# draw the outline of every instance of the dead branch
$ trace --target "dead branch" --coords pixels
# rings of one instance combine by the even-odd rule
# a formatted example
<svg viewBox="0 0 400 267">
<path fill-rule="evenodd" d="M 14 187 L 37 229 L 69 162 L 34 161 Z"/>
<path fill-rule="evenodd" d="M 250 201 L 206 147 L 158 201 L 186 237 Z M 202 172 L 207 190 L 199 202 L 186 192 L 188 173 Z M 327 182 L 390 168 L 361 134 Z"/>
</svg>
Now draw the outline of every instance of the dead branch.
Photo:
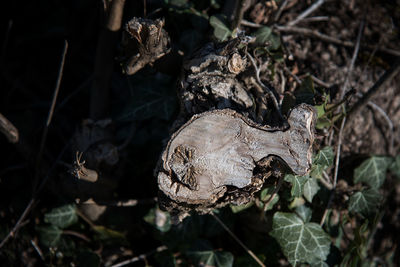
<svg viewBox="0 0 400 267">
<path fill-rule="evenodd" d="M 98 44 L 96 54 L 94 70 L 94 77 L 90 99 L 90 118 L 97 120 L 102 119 L 108 116 L 109 108 L 109 89 L 111 77 L 113 71 L 114 51 L 115 45 L 118 40 L 118 31 L 121 27 L 121 24 L 125 0 L 113 0 L 111 4 L 109 15 L 106 22 L 99 35 Z"/>
<path fill-rule="evenodd" d="M 295 34 L 301 34 L 301 35 L 319 39 L 322 41 L 339 45 L 346 47 L 352 47 L 350 48 L 356 47 L 354 43 L 350 41 L 344 41 L 328 35 L 322 33 L 316 30 L 311 29 L 292 26 L 284 26 L 276 25 L 275 24 L 274 29 L 280 32 L 290 33 Z M 400 56 L 400 51 L 399 51 L 383 47 L 378 49 L 378 51 L 391 55 L 398 56 Z M 375 47 L 372 45 L 365 44 L 367 45 L 361 45 L 362 48 L 365 48 L 370 50 L 374 50 Z"/>
<path fill-rule="evenodd" d="M 317 1 L 307 9 L 300 14 L 296 19 L 286 24 L 289 26 L 293 26 L 300 22 L 301 21 L 306 17 L 309 15 L 321 6 L 325 1 L 326 0 L 319 0 Z"/>
<path fill-rule="evenodd" d="M 392 121 L 385 111 L 379 106 L 373 102 L 372 101 L 368 101 L 367 105 L 382 115 L 388 126 L 389 130 L 389 136 L 388 149 L 389 155 L 395 156 L 394 147 L 394 126 Z"/>
<path fill-rule="evenodd" d="M 51 105 L 49 110 L 47 119 L 46 123 L 41 139 L 39 150 L 37 157 L 36 165 L 36 169 L 34 181 L 34 192 L 36 191 L 39 180 L 40 173 L 39 170 L 44 150 L 45 144 L 47 137 L 49 127 L 52 120 L 53 115 L 57 99 L 60 86 L 64 68 L 65 60 L 68 49 L 68 43 L 66 39 L 64 42 L 64 46 L 58 74 L 56 85 L 53 94 Z"/>
<path fill-rule="evenodd" d="M 150 19 L 139 18 L 133 17 L 126 25 L 123 32 L 123 36 L 121 44 L 123 56 L 122 55 L 123 67 L 123 71 L 128 75 L 133 75 L 147 65 L 153 63 L 171 51 L 170 46 L 170 39 L 168 33 L 163 28 L 165 23 L 163 19 L 150 20 Z"/>
<path fill-rule="evenodd" d="M 347 115 L 347 122 L 346 126 L 347 128 L 350 124 L 350 123 L 360 110 L 361 110 L 367 105 L 368 101 L 376 95 L 381 90 L 399 73 L 400 69 L 400 59 L 397 59 L 391 68 L 384 73 L 378 80 L 367 92 L 360 100 L 358 100 L 350 110 Z"/>
<path fill-rule="evenodd" d="M 255 69 L 256 77 L 257 81 L 262 88 L 266 91 L 269 97 L 273 103 L 276 110 L 281 120 L 284 121 L 284 119 L 282 115 L 280 107 L 276 98 L 271 89 L 262 82 L 260 78 L 260 68 L 258 67 L 257 66 L 253 57 L 247 52 L 246 53 L 247 57 L 249 58 L 251 62 L 254 69 Z"/>
<path fill-rule="evenodd" d="M 365 20 L 363 19 L 360 24 L 358 33 L 355 47 L 353 53 L 349 68 L 343 85 L 340 90 L 339 99 L 340 100 L 342 100 L 347 92 L 347 89 L 349 81 L 353 71 L 355 62 L 358 55 L 360 45 L 361 41 L 361 37 L 364 30 L 365 22 Z"/>
<path fill-rule="evenodd" d="M 0 113 L 0 132 L 4 134 L 9 142 L 14 144 L 18 142 L 19 140 L 19 133 L 17 128 L 4 116 Z"/>
</svg>

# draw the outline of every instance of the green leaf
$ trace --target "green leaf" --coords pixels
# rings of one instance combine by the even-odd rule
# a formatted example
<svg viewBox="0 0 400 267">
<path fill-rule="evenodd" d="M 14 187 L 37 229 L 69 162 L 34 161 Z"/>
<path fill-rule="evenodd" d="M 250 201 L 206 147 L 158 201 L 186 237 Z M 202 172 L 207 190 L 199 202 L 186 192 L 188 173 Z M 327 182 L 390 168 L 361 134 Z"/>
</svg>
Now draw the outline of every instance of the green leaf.
<svg viewBox="0 0 400 267">
<path fill-rule="evenodd" d="M 291 183 L 292 184 L 291 195 L 295 197 L 300 197 L 303 193 L 303 187 L 308 178 L 307 176 L 297 176 L 290 174 L 286 174 L 284 180 Z"/>
<path fill-rule="evenodd" d="M 160 210 L 157 205 L 155 208 L 150 209 L 150 210 L 143 218 L 146 222 L 152 225 L 162 232 L 166 232 L 170 230 L 171 226 L 171 219 L 169 213 L 161 210 Z"/>
<path fill-rule="evenodd" d="M 390 171 L 398 177 L 396 178 L 400 178 L 400 155 L 398 155 L 398 156 L 394 158 L 394 160 L 390 166 L 389 167 Z"/>
<path fill-rule="evenodd" d="M 350 197 L 349 204 L 349 210 L 353 212 L 357 212 L 366 217 L 374 212 L 379 204 L 381 199 L 381 197 L 378 190 L 376 189 L 373 188 L 365 190 L 358 192 L 357 192 Z"/>
<path fill-rule="evenodd" d="M 320 260 L 310 263 L 310 266 L 313 267 L 329 267 L 329 265 L 325 262 L 321 260 Z"/>
<path fill-rule="evenodd" d="M 192 259 L 195 266 L 219 267 L 226 267 L 233 266 L 233 262 L 234 258 L 231 252 L 209 250 L 207 251 L 192 251 L 187 253 L 188 257 Z"/>
<path fill-rule="evenodd" d="M 44 221 L 60 228 L 65 228 L 77 222 L 76 206 L 72 204 L 68 204 L 57 208 L 52 209 L 49 213 L 46 213 L 44 217 Z"/>
<path fill-rule="evenodd" d="M 386 172 L 388 167 L 391 162 L 391 159 L 387 157 L 374 156 L 364 161 L 359 167 L 354 170 L 354 182 L 357 183 L 362 182 L 369 185 L 373 188 L 378 189 L 383 183 L 386 177 Z"/>
<path fill-rule="evenodd" d="M 313 163 L 313 164 L 322 166 L 327 167 L 331 166 L 333 163 L 334 155 L 332 147 L 327 146 L 320 150 L 314 158 Z"/>
<path fill-rule="evenodd" d="M 303 205 L 296 207 L 296 209 L 295 210 L 297 215 L 300 216 L 303 221 L 303 222 L 308 223 L 311 219 L 312 214 L 312 210 L 304 205 Z"/>
<path fill-rule="evenodd" d="M 224 20 L 221 15 L 217 15 L 215 16 L 211 16 L 210 19 L 210 24 L 214 29 L 214 35 L 220 42 L 225 41 L 232 35 L 232 31 L 229 28 L 224 22 Z"/>
<path fill-rule="evenodd" d="M 262 190 L 260 196 L 260 200 L 261 200 L 260 204 L 260 208 L 263 209 L 264 209 L 265 202 L 269 200 L 275 190 L 275 188 L 273 185 Z M 271 200 L 267 207 L 265 211 L 267 211 L 273 209 L 274 205 L 278 202 L 280 197 L 279 196 L 278 194 L 275 194 L 274 198 Z"/>
<path fill-rule="evenodd" d="M 256 38 L 255 44 L 259 45 L 263 45 L 268 44 L 268 48 L 271 50 L 277 50 L 280 46 L 281 45 L 279 36 L 272 32 L 272 28 L 266 26 L 258 29 L 254 34 Z"/>
<path fill-rule="evenodd" d="M 330 249 L 330 238 L 323 230 L 319 224 L 307 222 L 306 224 L 298 215 L 292 213 L 276 212 L 273 217 L 273 226 L 270 235 L 275 238 L 280 245 L 284 254 L 292 265 L 295 266 L 299 263 L 310 263 L 319 260 L 325 261 Z"/>
<path fill-rule="evenodd" d="M 116 230 L 111 229 L 101 225 L 96 225 L 92 228 L 97 232 L 99 240 L 109 240 L 116 239 L 120 240 L 125 239 L 125 235 L 122 233 Z"/>
<path fill-rule="evenodd" d="M 247 203 L 242 205 L 230 205 L 230 207 L 233 213 L 238 213 L 251 207 L 251 205 L 252 207 L 254 203 L 255 202 L 251 201 Z"/>
<path fill-rule="evenodd" d="M 39 232 L 40 242 L 44 245 L 48 247 L 53 247 L 58 246 L 59 243 L 61 238 L 62 233 L 61 229 L 54 225 L 49 225 L 45 226 L 40 226 L 35 229 Z"/>
<path fill-rule="evenodd" d="M 307 201 L 308 201 L 311 203 L 314 196 L 316 195 L 320 188 L 316 179 L 312 177 L 309 177 L 303 187 L 303 194 Z"/>
</svg>

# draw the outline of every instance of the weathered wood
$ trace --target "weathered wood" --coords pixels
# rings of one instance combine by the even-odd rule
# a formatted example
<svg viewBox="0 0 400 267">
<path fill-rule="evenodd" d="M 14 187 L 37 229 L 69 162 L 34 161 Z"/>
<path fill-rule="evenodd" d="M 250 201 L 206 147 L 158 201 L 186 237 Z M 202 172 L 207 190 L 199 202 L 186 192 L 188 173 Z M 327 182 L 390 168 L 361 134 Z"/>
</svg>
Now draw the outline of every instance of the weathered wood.
<svg viewBox="0 0 400 267">
<path fill-rule="evenodd" d="M 122 52 L 122 56 L 120 59 L 123 63 L 124 72 L 128 75 L 132 75 L 134 74 L 145 66 L 154 62 L 166 54 L 170 52 L 170 39 L 167 33 L 163 28 L 164 24 L 164 20 L 159 19 L 153 20 L 135 17 L 126 24 L 124 29 L 122 43 L 121 41 Z"/>
<path fill-rule="evenodd" d="M 222 200 L 230 190 L 238 191 L 252 186 L 254 175 L 254 170 L 259 162 L 270 156 L 279 157 L 295 174 L 304 175 L 309 171 L 311 165 L 312 145 L 314 139 L 313 128 L 315 112 L 311 106 L 302 104 L 292 110 L 288 119 L 289 128 L 284 131 L 279 131 L 257 124 L 240 114 L 230 109 L 216 110 L 202 113 L 194 116 L 172 136 L 162 156 L 160 169 L 158 173 L 158 182 L 160 190 L 170 199 L 176 203 L 209 207 Z"/>
</svg>

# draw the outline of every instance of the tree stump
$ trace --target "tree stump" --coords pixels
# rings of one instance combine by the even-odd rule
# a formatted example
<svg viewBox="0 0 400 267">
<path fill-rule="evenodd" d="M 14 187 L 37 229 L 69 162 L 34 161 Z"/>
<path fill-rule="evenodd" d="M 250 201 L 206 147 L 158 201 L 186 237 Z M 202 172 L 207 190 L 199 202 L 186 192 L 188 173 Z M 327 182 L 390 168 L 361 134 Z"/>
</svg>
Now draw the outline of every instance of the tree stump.
<svg viewBox="0 0 400 267">
<path fill-rule="evenodd" d="M 191 117 L 171 137 L 162 155 L 156 172 L 160 194 L 159 200 L 161 208 L 176 214 L 186 214 L 193 209 L 202 214 L 209 212 L 214 208 L 231 203 L 239 205 L 250 201 L 254 193 L 260 190 L 266 178 L 270 176 L 272 167 L 280 169 L 288 168 L 297 175 L 305 175 L 311 169 L 312 147 L 314 139 L 314 129 L 315 111 L 312 106 L 302 104 L 292 109 L 286 122 L 280 123 L 286 127 L 275 128 L 255 122 L 258 97 L 254 97 L 248 82 L 249 76 L 254 75 L 249 69 L 244 50 L 248 48 L 246 42 L 243 46 L 243 41 L 236 39 L 221 45 L 207 45 L 185 63 L 183 72 L 180 90 L 181 106 L 181 114 L 177 122 L 178 126 L 186 118 Z"/>
</svg>

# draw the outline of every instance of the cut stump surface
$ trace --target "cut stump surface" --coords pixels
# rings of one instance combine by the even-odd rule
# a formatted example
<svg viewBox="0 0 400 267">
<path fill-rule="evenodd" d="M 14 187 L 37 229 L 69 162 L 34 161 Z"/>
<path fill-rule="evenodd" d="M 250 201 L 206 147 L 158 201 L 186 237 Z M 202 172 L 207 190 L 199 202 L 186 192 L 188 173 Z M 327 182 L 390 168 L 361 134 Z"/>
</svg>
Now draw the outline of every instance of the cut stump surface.
<svg viewBox="0 0 400 267">
<path fill-rule="evenodd" d="M 162 155 L 158 176 L 158 184 L 161 191 L 171 200 L 177 204 L 211 207 L 217 203 L 223 202 L 229 191 L 239 192 L 243 189 L 251 187 L 253 183 L 254 170 L 258 162 L 270 156 L 275 156 L 281 159 L 296 175 L 305 175 L 311 167 L 312 145 L 314 139 L 313 126 L 316 111 L 310 106 L 303 103 L 292 110 L 288 119 L 289 128 L 283 131 L 276 130 L 257 124 L 240 114 L 230 109 L 216 110 L 202 113 L 194 116 L 176 132 L 174 133 Z"/>
</svg>

